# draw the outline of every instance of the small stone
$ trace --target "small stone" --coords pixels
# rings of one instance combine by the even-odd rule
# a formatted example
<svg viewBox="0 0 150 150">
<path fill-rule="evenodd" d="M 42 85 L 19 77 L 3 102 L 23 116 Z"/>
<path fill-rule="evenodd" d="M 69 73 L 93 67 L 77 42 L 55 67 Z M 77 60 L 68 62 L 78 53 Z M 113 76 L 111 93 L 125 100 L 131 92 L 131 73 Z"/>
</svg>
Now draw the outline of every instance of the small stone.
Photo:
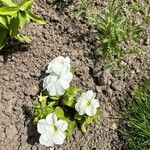
<svg viewBox="0 0 150 150">
<path fill-rule="evenodd" d="M 9 90 L 3 90 L 3 94 L 1 95 L 3 95 L 3 99 L 7 100 L 8 101 L 15 97 L 17 95 L 15 93 Z"/>
<path fill-rule="evenodd" d="M 11 125 L 7 128 L 6 129 L 6 135 L 9 139 L 13 139 L 17 133 L 17 129 L 16 129 L 15 125 Z"/>
<path fill-rule="evenodd" d="M 4 76 L 3 79 L 7 81 L 9 80 L 9 77 L 8 76 Z"/>
<path fill-rule="evenodd" d="M 27 96 L 28 95 L 35 96 L 39 91 L 39 90 L 38 86 L 35 85 L 31 85 L 31 87 L 30 85 L 26 91 Z"/>
<path fill-rule="evenodd" d="M 96 86 L 96 91 L 100 93 L 102 92 L 100 87 L 98 86 Z"/>
</svg>

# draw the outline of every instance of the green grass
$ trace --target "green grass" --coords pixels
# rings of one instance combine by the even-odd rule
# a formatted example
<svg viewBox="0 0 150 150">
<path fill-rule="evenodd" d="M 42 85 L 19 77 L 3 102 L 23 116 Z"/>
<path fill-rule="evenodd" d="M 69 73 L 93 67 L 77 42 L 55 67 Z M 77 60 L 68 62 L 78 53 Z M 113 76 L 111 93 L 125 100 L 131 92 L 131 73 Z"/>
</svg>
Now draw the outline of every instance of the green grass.
<svg viewBox="0 0 150 150">
<path fill-rule="evenodd" d="M 126 130 L 127 137 L 126 137 L 128 144 L 129 147 L 128 150 L 150 150 L 150 80 L 148 80 L 145 84 L 144 86 L 138 88 L 135 93 L 135 98 L 133 101 L 132 105 L 130 106 L 125 114 L 125 119 L 127 122 L 128 127 Z"/>
<path fill-rule="evenodd" d="M 143 5 L 145 4 L 143 4 L 137 0 L 133 1 L 131 0 L 131 4 L 121 0 L 109 0 L 104 7 L 100 8 L 97 8 L 94 1 L 92 0 L 81 0 L 80 3 L 80 9 L 77 14 L 77 19 L 86 21 L 87 23 L 91 25 L 92 28 L 98 30 L 96 38 L 97 42 L 101 45 L 97 52 L 98 55 L 105 60 L 107 60 L 115 62 L 119 62 L 124 58 L 122 57 L 127 57 L 126 54 L 129 54 L 141 51 L 142 49 L 141 44 L 140 46 L 140 41 L 144 39 L 145 35 L 145 30 L 148 26 L 150 21 L 150 11 L 149 4 Z M 143 18 L 139 19 L 135 19 L 135 14 L 138 12 L 142 13 Z"/>
</svg>

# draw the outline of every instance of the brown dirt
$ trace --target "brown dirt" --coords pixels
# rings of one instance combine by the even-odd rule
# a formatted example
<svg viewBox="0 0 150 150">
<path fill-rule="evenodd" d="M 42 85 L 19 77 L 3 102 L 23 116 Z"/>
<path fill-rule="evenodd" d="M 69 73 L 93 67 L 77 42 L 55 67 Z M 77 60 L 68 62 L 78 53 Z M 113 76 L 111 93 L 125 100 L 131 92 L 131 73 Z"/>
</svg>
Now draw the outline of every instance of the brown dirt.
<svg viewBox="0 0 150 150">
<path fill-rule="evenodd" d="M 38 140 L 39 136 L 36 130 L 36 127 L 32 125 L 33 105 L 37 100 L 37 96 L 41 88 L 41 84 L 44 74 L 45 68 L 50 60 L 60 55 L 69 56 L 72 61 L 72 66 L 76 68 L 73 84 L 80 86 L 85 90 L 91 89 L 97 92 L 97 97 L 99 98 L 102 108 L 100 126 L 90 125 L 88 132 L 84 135 L 77 130 L 76 129 L 70 138 L 64 145 L 55 147 L 56 150 L 121 150 L 122 148 L 123 142 L 116 128 L 118 127 L 119 121 L 113 118 L 124 109 L 126 105 L 132 97 L 132 90 L 135 85 L 149 76 L 149 69 L 147 65 L 150 55 L 146 52 L 126 59 L 124 63 L 128 64 L 129 70 L 127 72 L 120 68 L 118 72 L 116 67 L 107 69 L 103 69 L 104 64 L 100 61 L 93 59 L 93 51 L 97 48 L 91 41 L 95 34 L 90 32 L 90 28 L 83 22 L 79 22 L 74 19 L 74 13 L 78 6 L 76 2 L 70 2 L 66 5 L 62 3 L 56 3 L 49 0 L 38 0 L 34 7 L 34 11 L 36 11 L 40 14 L 47 20 L 47 24 L 43 26 L 40 26 L 33 23 L 27 24 L 23 32 L 29 34 L 32 39 L 32 43 L 28 47 L 20 46 L 12 47 L 5 52 L 1 52 L 0 59 L 0 113 L 1 111 L 0 120 L 0 144 L 1 150 L 44 150 L 49 149 L 39 144 Z M 147 43 L 147 50 L 149 50 L 150 43 Z"/>
</svg>

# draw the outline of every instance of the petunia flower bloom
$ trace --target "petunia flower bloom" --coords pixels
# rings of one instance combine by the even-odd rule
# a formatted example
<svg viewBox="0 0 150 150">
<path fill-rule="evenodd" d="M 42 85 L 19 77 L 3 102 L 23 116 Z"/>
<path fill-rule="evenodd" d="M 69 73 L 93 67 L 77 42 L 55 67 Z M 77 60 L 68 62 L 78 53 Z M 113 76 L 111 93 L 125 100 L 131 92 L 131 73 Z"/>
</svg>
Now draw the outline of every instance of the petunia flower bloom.
<svg viewBox="0 0 150 150">
<path fill-rule="evenodd" d="M 64 68 L 58 73 L 60 74 L 51 73 L 46 77 L 45 78 L 43 82 L 43 88 L 47 90 L 50 96 L 60 96 L 64 94 L 66 89 L 68 89 L 70 85 L 70 83 L 73 77 L 73 74 L 65 68 Z"/>
<path fill-rule="evenodd" d="M 48 64 L 48 67 L 46 71 L 46 73 L 53 73 L 54 72 L 56 74 L 60 74 L 60 72 L 63 71 L 61 70 L 65 68 L 66 69 L 69 71 L 70 71 L 70 58 L 68 57 L 64 58 L 63 56 L 59 56 L 55 58 Z"/>
<path fill-rule="evenodd" d="M 68 123 L 65 121 L 60 119 L 59 121 L 55 113 L 50 113 L 52 114 L 47 115 L 46 119 L 42 119 L 38 121 L 37 128 L 38 132 L 42 135 L 40 135 L 40 139 L 39 140 L 40 144 L 47 146 L 54 146 L 56 144 L 60 145 L 63 144 L 66 137 L 66 135 L 65 131 L 66 131 L 68 127 Z"/>
<path fill-rule="evenodd" d="M 75 107 L 76 111 L 80 114 L 78 115 L 82 115 L 87 114 L 88 116 L 92 116 L 96 114 L 97 109 L 99 106 L 99 102 L 96 98 L 95 100 L 96 95 L 92 90 L 88 90 L 90 91 L 85 92 L 84 91 L 78 99 L 76 105 L 75 103 Z"/>
</svg>

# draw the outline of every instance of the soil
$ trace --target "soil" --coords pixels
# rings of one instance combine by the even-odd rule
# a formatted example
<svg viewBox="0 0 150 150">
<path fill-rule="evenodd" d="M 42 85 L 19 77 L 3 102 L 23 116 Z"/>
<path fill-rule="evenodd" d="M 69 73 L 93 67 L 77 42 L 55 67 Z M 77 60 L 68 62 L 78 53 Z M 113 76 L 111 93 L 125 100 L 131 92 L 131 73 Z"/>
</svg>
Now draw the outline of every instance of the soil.
<svg viewBox="0 0 150 150">
<path fill-rule="evenodd" d="M 91 33 L 90 28 L 86 23 L 75 20 L 74 15 L 78 7 L 78 2 L 74 2 L 72 1 L 64 3 L 61 1 L 56 2 L 51 0 L 38 0 L 34 6 L 33 10 L 42 16 L 47 21 L 46 25 L 42 26 L 32 23 L 27 24 L 23 31 L 23 32 L 29 35 L 32 39 L 32 43 L 29 45 L 20 45 L 12 47 L 12 46 L 5 51 L 0 52 L 0 113 L 1 111 L 0 120 L 0 144 L 1 150 L 42 150 L 51 149 L 39 144 L 39 134 L 37 133 L 36 126 L 32 125 L 33 113 L 33 106 L 37 101 L 37 97 L 41 89 L 42 89 L 41 84 L 45 73 L 45 69 L 49 61 L 60 55 L 70 57 L 72 66 L 76 69 L 73 82 L 72 83 L 82 87 L 83 90 L 91 89 L 97 93 L 97 97 L 100 101 L 101 107 L 100 122 L 98 126 L 94 125 L 90 126 L 87 133 L 84 135 L 77 130 L 75 130 L 70 139 L 60 146 L 55 147 L 56 150 L 119 150 L 123 149 L 123 145 L 124 143 L 118 131 L 119 124 L 119 120 L 115 119 L 125 108 L 132 98 L 132 91 L 135 86 L 149 77 L 149 65 L 150 56 L 148 52 L 150 44 L 149 35 L 147 37 L 146 51 L 138 55 L 134 55 L 127 58 L 123 61 L 128 67 L 128 71 L 125 70 L 116 66 L 110 68 L 104 69 L 104 65 L 101 60 L 94 59 L 94 52 L 97 46 L 93 40 L 95 36 L 94 33 Z"/>
</svg>

